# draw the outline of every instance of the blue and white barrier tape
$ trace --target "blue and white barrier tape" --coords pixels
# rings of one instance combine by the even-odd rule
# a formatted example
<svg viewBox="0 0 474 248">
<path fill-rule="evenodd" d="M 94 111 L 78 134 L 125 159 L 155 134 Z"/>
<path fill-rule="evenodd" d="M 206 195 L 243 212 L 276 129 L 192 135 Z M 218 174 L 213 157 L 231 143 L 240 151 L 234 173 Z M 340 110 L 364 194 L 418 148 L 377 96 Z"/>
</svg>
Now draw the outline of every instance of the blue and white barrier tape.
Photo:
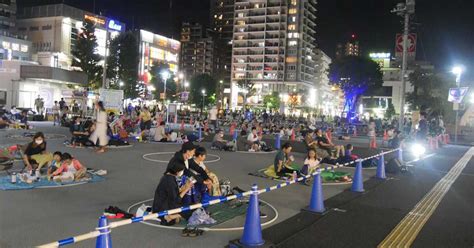
<svg viewBox="0 0 474 248">
<path fill-rule="evenodd" d="M 252 190 L 237 194 L 225 197 L 221 197 L 217 199 L 202 203 L 195 204 L 174 209 L 162 211 L 157 213 L 154 213 L 139 217 L 134 217 L 132 218 L 110 223 L 107 227 L 96 228 L 96 231 L 64 239 L 40 246 L 37 246 L 41 248 L 54 247 L 58 247 L 80 242 L 81 241 L 94 238 L 105 233 L 100 233 L 100 229 L 110 229 L 130 224 L 144 221 L 154 219 L 168 215 L 177 214 L 183 212 L 213 205 L 237 199 L 251 195 L 253 193 L 260 194 L 279 189 L 315 176 L 323 171 L 327 171 L 332 170 L 350 165 L 360 161 L 360 162 L 372 159 L 399 150 L 398 148 L 390 151 L 380 153 L 366 158 L 342 164 L 338 164 L 320 169 L 313 173 L 301 177 L 259 190 L 257 190 L 256 185 L 252 185 Z"/>
</svg>

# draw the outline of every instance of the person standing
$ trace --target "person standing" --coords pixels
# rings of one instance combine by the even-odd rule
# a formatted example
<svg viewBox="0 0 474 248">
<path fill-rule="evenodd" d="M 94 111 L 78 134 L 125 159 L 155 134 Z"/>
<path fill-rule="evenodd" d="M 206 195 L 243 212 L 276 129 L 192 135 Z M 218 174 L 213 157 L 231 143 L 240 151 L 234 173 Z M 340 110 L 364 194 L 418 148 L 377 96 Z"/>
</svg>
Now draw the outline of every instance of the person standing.
<svg viewBox="0 0 474 248">
<path fill-rule="evenodd" d="M 213 106 L 211 110 L 209 112 L 209 118 L 211 125 L 213 125 L 215 131 L 218 128 L 217 123 L 217 119 L 218 111 L 216 106 Z"/>
<path fill-rule="evenodd" d="M 52 108 L 53 118 L 53 124 L 55 127 L 56 123 L 59 125 L 60 125 L 60 107 L 58 105 L 58 101 L 54 101 L 54 104 Z"/>
<path fill-rule="evenodd" d="M 90 141 L 97 145 L 97 141 L 99 141 L 99 149 L 96 150 L 97 153 L 103 153 L 106 151 L 105 148 L 108 144 L 109 138 L 107 135 L 107 129 L 108 125 L 107 120 L 107 114 L 103 105 L 103 101 L 98 101 L 95 106 L 96 110 L 96 116 L 95 129 L 91 135 L 90 137 Z"/>
<path fill-rule="evenodd" d="M 63 111 L 64 107 L 66 107 L 66 101 L 65 103 L 64 98 L 61 98 L 60 102 L 59 100 L 59 106 L 61 111 Z"/>
<path fill-rule="evenodd" d="M 37 115 L 43 115 L 44 102 L 40 95 L 37 96 L 39 97 L 35 99 L 35 103 L 34 104 L 36 109 Z"/>
</svg>

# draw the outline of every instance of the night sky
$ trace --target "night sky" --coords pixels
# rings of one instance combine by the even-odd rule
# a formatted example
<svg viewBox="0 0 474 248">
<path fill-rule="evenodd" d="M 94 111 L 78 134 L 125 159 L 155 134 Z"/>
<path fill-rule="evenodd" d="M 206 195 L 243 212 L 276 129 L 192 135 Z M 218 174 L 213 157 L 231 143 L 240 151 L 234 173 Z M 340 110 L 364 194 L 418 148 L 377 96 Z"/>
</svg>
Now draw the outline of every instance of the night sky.
<svg viewBox="0 0 474 248">
<path fill-rule="evenodd" d="M 415 22 L 413 29 L 418 35 L 417 59 L 430 61 L 436 65 L 439 71 L 446 72 L 455 64 L 463 64 L 468 71 L 474 71 L 474 18 L 472 14 L 474 10 L 474 0 L 417 0 Z M 362 53 L 389 51 L 393 53 L 396 33 L 402 30 L 402 18 L 390 12 L 400 0 L 318 0 L 318 46 L 330 56 L 334 56 L 336 43 L 346 41 L 352 34 L 356 34 L 360 42 Z M 126 22 L 129 28 L 140 28 L 177 38 L 179 37 L 179 26 L 182 21 L 196 21 L 209 25 L 209 0 L 173 0 L 173 9 L 169 12 L 169 0 L 96 0 L 96 12 Z M 59 3 L 63 2 L 70 5 L 91 11 L 93 10 L 93 0 L 18 0 L 19 7 L 26 4 Z M 474 73 L 468 73 L 464 79 L 474 80 Z"/>
</svg>

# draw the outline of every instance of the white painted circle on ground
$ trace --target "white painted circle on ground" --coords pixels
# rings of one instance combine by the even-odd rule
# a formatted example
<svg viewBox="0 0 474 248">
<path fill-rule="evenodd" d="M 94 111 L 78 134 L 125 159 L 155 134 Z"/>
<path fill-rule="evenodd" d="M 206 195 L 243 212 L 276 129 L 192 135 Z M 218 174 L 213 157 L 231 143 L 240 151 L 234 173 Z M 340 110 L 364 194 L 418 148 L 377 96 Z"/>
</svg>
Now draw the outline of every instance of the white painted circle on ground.
<svg viewBox="0 0 474 248">
<path fill-rule="evenodd" d="M 154 153 L 148 153 L 143 155 L 142 158 L 148 161 L 162 163 L 167 163 L 170 161 L 168 160 L 162 160 L 150 158 L 150 156 L 157 155 L 166 155 L 170 154 L 174 156 L 175 152 L 156 152 Z M 206 159 L 205 163 L 212 163 L 220 161 L 220 156 L 212 154 L 207 154 L 207 158 L 211 157 L 215 159 L 209 160 Z"/>
<path fill-rule="evenodd" d="M 271 224 L 277 220 L 279 216 L 279 214 L 276 208 L 272 205 L 267 202 L 260 199 L 259 198 L 259 202 L 266 204 L 275 214 L 274 218 L 273 218 L 266 222 L 262 223 L 261 222 L 261 226 L 266 226 Z M 160 228 L 176 230 L 182 230 L 183 228 L 184 227 L 167 226 L 163 226 L 165 225 L 151 223 L 146 221 L 143 221 L 139 223 L 146 225 Z M 242 230 L 245 228 L 242 226 L 238 227 L 220 228 L 200 228 L 201 230 L 206 231 L 235 231 Z M 134 204 L 127 208 L 127 212 L 129 212 L 129 214 L 133 207 L 134 208 L 142 204 L 153 201 L 153 199 L 148 199 Z"/>
</svg>

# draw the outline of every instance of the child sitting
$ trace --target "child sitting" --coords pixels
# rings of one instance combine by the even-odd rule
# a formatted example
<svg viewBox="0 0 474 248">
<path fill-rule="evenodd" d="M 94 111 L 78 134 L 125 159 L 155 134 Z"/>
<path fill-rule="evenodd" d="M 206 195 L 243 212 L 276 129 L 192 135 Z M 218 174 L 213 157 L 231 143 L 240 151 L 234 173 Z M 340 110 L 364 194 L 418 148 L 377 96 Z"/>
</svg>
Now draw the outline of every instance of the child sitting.
<svg viewBox="0 0 474 248">
<path fill-rule="evenodd" d="M 61 161 L 62 153 L 58 151 L 57 151 L 53 153 L 53 159 L 50 163 L 48 168 L 47 175 L 48 180 L 51 180 L 53 172 L 55 172 L 61 165 Z"/>
<path fill-rule="evenodd" d="M 307 156 L 304 162 L 304 164 L 301 170 L 301 173 L 305 175 L 311 174 L 315 172 L 319 167 L 320 161 L 317 157 L 317 154 L 315 149 L 309 149 Z"/>
<path fill-rule="evenodd" d="M 64 153 L 61 157 L 62 162 L 60 167 L 52 173 L 50 177 L 52 177 L 54 181 L 59 182 L 68 182 L 77 181 L 83 178 L 86 174 L 86 169 L 78 160 L 73 158 L 69 153 Z"/>
</svg>

